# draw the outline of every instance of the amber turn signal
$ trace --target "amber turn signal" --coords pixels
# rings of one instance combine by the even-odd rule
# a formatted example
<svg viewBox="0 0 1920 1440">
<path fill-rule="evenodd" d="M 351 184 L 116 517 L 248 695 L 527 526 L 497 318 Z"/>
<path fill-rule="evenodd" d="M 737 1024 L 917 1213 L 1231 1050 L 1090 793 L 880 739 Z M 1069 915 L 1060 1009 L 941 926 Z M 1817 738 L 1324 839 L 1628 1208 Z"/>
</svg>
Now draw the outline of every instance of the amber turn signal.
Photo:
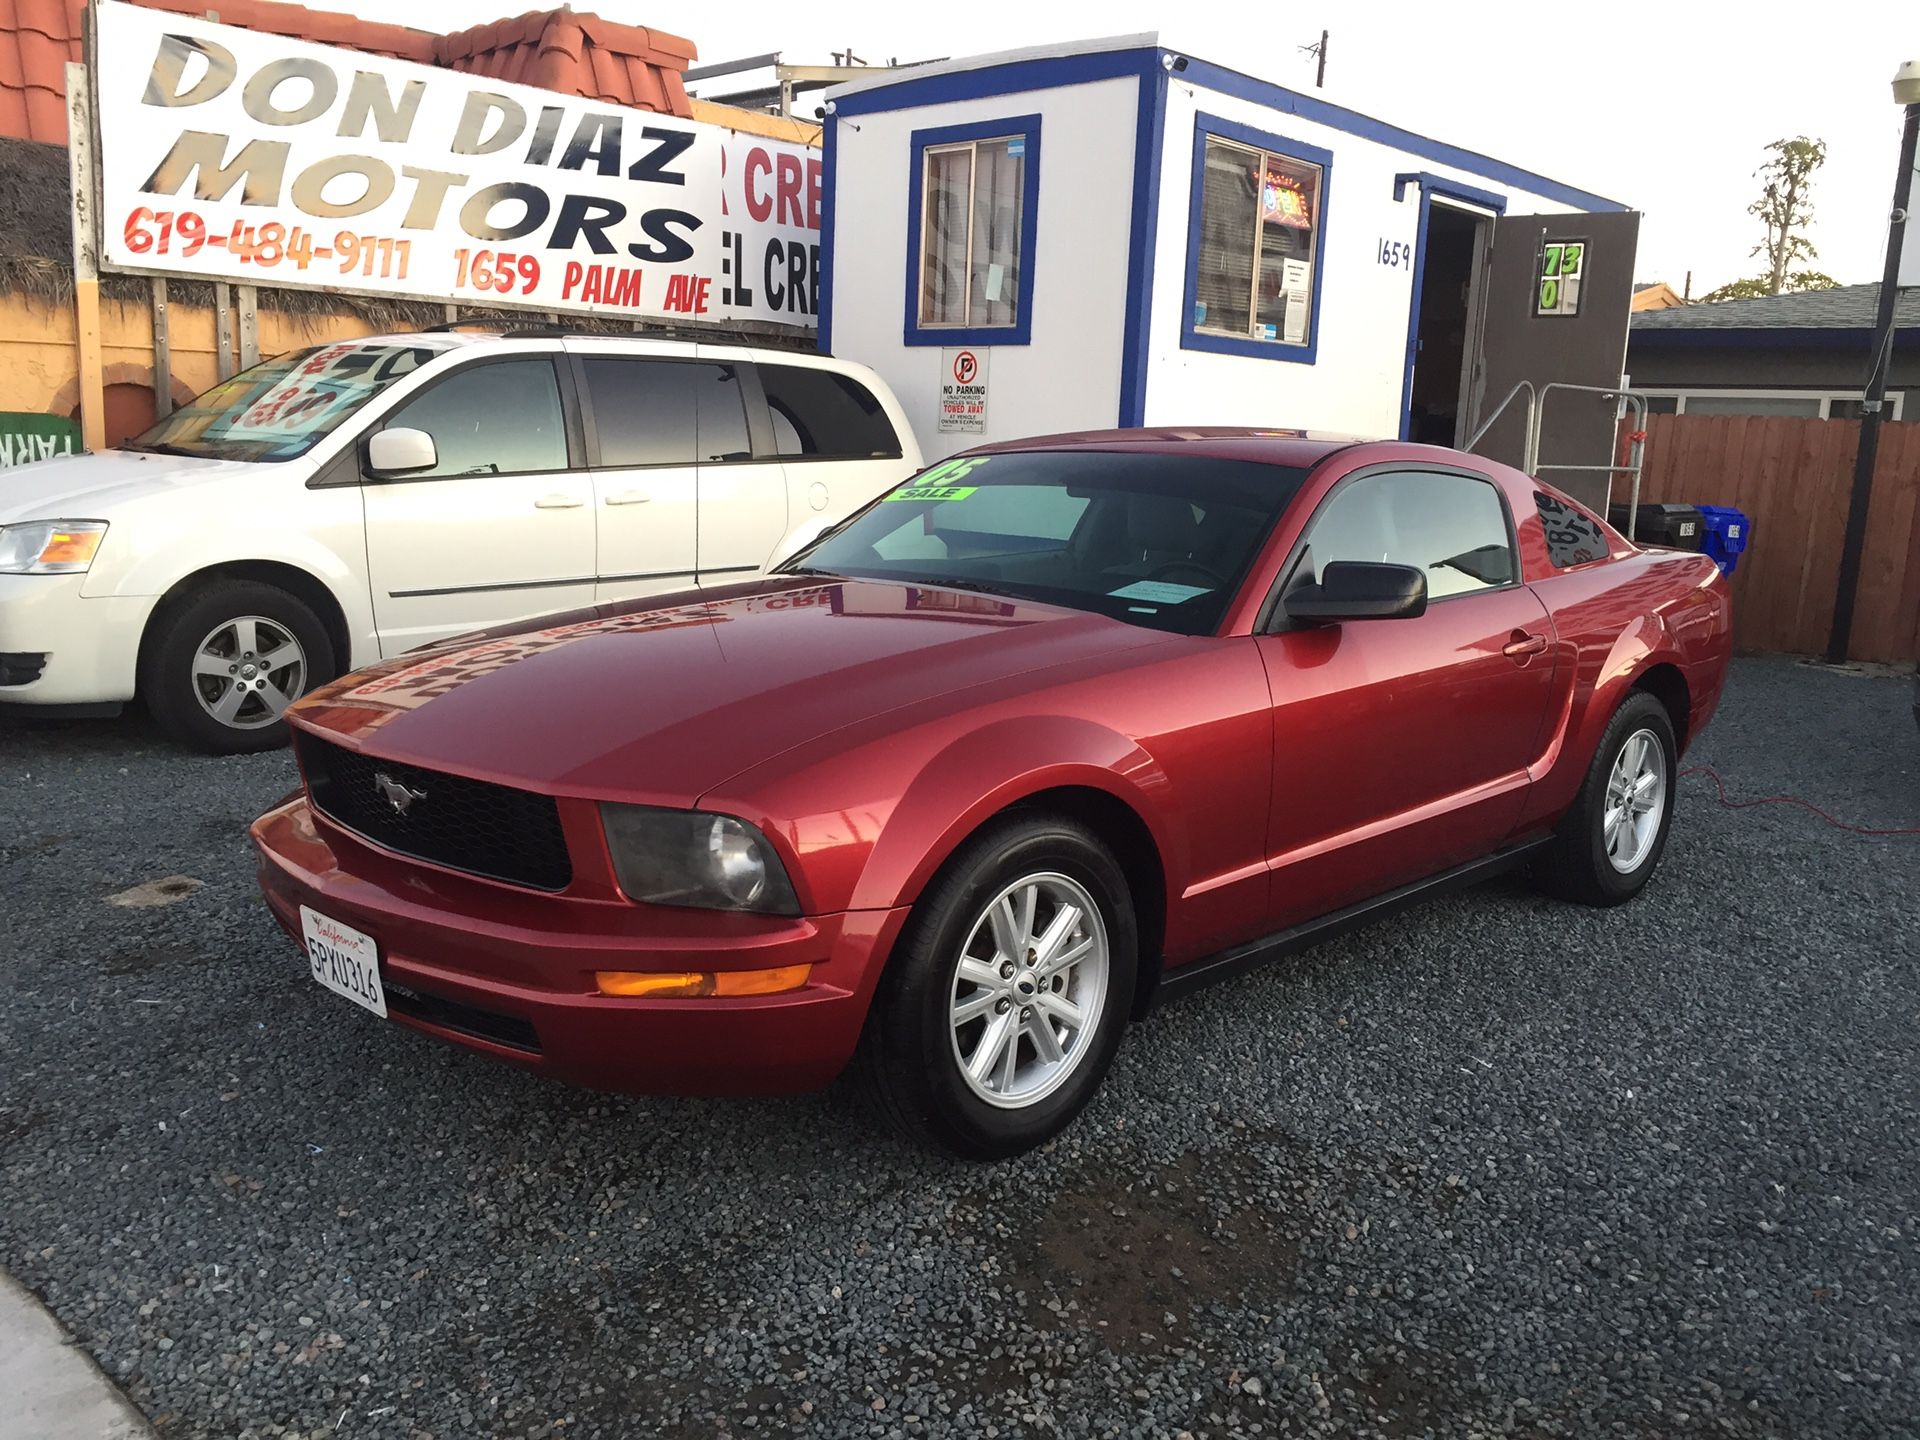
<svg viewBox="0 0 1920 1440">
<path fill-rule="evenodd" d="M 601 994 L 612 996 L 660 998 L 723 997 L 773 994 L 799 989 L 806 984 L 812 967 L 809 963 L 759 970 L 711 972 L 596 972 L 596 982 Z"/>
<path fill-rule="evenodd" d="M 65 570 L 84 569 L 92 562 L 103 537 L 103 530 L 68 530 L 55 528 L 50 534 L 36 562 L 41 566 Z"/>
</svg>

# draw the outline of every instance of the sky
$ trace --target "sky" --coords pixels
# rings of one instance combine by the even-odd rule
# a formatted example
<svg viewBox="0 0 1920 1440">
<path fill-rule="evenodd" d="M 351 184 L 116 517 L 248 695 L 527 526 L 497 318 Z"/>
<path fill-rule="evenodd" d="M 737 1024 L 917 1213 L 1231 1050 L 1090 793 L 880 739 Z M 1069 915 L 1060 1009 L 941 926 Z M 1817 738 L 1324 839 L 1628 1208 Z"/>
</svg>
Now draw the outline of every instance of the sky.
<svg viewBox="0 0 1920 1440">
<path fill-rule="evenodd" d="M 1760 191 L 1753 174 L 1774 139 L 1804 134 L 1827 142 L 1828 158 L 1813 187 L 1815 267 L 1848 284 L 1879 280 L 1897 160 L 1901 116 L 1888 86 L 1901 60 L 1920 57 L 1920 5 L 1910 0 L 1836 0 L 1814 7 L 1761 0 L 1740 4 L 1679 0 L 1600 11 L 1581 5 L 1376 0 L 1365 6 L 1319 3 L 1284 5 L 976 0 L 965 7 L 851 0 L 825 7 L 751 0 L 672 5 L 650 0 L 575 0 L 574 8 L 687 36 L 707 64 L 779 50 L 789 63 L 822 64 L 840 49 L 876 62 L 968 55 L 1080 38 L 1156 31 L 1165 45 L 1296 89 L 1312 89 L 1315 61 L 1299 49 L 1330 30 L 1325 99 L 1630 204 L 1644 213 L 1636 277 L 1682 289 L 1691 271 L 1693 296 L 1766 268 L 1751 252 L 1762 228 L 1744 209 Z M 518 12 L 526 0 L 309 0 L 307 4 L 430 29 L 453 30 Z"/>
</svg>

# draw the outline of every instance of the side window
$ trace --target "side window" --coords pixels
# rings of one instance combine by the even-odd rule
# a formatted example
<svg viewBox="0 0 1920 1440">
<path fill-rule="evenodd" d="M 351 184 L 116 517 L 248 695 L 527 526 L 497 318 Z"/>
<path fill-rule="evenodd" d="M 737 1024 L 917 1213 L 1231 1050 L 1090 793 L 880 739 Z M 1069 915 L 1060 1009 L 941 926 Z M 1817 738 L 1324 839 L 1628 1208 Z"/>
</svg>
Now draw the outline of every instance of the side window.
<svg viewBox="0 0 1920 1440">
<path fill-rule="evenodd" d="M 1551 561 L 1558 568 L 1567 568 L 1605 558 L 1610 552 L 1610 546 L 1598 522 L 1574 506 L 1544 492 L 1536 492 L 1534 496 L 1543 527 Z"/>
<path fill-rule="evenodd" d="M 679 465 L 747 458 L 751 452 L 737 367 L 704 362 L 588 357 L 584 363 L 601 463 L 606 468 Z"/>
<path fill-rule="evenodd" d="M 1328 562 L 1353 560 L 1411 565 L 1426 572 L 1429 596 L 1434 600 L 1514 583 L 1517 573 L 1504 507 L 1496 487 L 1487 481 L 1437 472 L 1387 472 L 1361 477 L 1338 490 L 1314 521 L 1306 540 L 1316 580 Z"/>
<path fill-rule="evenodd" d="M 544 358 L 478 364 L 458 371 L 405 406 L 386 425 L 422 429 L 434 439 L 439 462 L 433 470 L 406 477 L 412 479 L 563 471 L 569 467 L 560 394 L 552 362 Z"/>
<path fill-rule="evenodd" d="M 777 454 L 782 458 L 843 459 L 898 458 L 902 453 L 899 440 L 879 400 L 854 377 L 824 368 L 762 363 L 759 370 L 772 418 Z"/>
</svg>

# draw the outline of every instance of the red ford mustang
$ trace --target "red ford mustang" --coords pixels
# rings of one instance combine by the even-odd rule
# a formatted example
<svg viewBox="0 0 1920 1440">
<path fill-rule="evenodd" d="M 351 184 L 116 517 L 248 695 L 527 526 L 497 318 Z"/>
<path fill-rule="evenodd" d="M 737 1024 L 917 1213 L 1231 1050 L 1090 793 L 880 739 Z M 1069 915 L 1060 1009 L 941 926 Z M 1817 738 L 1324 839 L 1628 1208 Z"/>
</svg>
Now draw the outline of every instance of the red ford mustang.
<svg viewBox="0 0 1920 1440">
<path fill-rule="evenodd" d="M 1701 555 L 1637 549 L 1580 506 L 1519 472 L 1447 449 L 1214 431 L 1096 433 L 980 449 L 932 468 L 755 582 L 543 621 L 405 656 L 333 683 L 291 712 L 305 791 L 254 824 L 265 896 L 323 984 L 381 1015 L 556 1077 L 635 1092 L 756 1092 L 822 1085 L 859 1053 L 884 1110 L 913 1134 L 975 1157 L 1014 1154 L 1061 1130 L 1100 1083 L 1128 1022 L 1159 1000 L 1438 888 L 1523 863 L 1554 894 L 1602 906 L 1637 894 L 1662 856 L 1680 754 L 1716 708 L 1731 647 L 1727 587 Z"/>
</svg>

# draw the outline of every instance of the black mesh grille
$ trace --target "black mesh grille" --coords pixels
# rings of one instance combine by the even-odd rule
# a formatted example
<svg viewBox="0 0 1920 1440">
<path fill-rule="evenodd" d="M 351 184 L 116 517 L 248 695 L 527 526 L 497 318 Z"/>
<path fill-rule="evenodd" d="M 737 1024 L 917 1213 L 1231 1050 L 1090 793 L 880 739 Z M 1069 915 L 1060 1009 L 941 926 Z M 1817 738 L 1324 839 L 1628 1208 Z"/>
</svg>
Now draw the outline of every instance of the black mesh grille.
<svg viewBox="0 0 1920 1440">
<path fill-rule="evenodd" d="M 559 891 L 571 883 L 571 865 L 553 797 L 358 754 L 296 731 L 296 747 L 313 806 L 339 824 L 397 852 L 454 869 L 535 889 Z"/>
<path fill-rule="evenodd" d="M 0 653 L 0 686 L 22 686 L 38 680 L 44 671 L 47 657 L 44 653 L 10 653 Z"/>
</svg>

